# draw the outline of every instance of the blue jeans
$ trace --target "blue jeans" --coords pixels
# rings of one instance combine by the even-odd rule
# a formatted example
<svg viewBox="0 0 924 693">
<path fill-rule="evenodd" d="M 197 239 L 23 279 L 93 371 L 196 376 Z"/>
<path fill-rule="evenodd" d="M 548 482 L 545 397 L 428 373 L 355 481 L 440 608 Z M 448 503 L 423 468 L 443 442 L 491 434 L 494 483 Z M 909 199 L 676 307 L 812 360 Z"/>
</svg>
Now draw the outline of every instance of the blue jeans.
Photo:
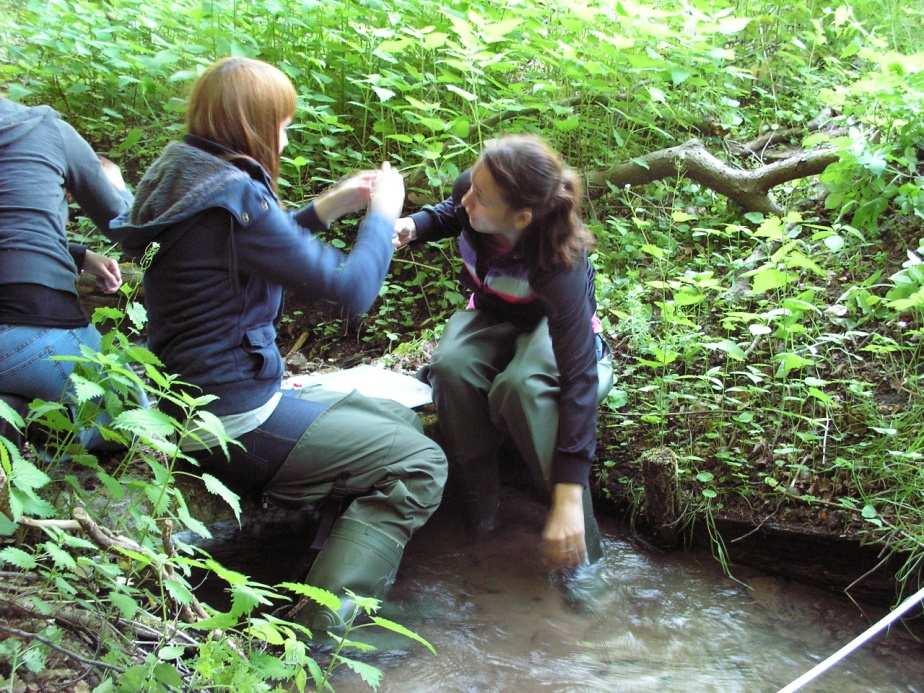
<svg viewBox="0 0 924 693">
<path fill-rule="evenodd" d="M 59 328 L 0 324 L 0 392 L 17 395 L 27 400 L 38 398 L 50 401 L 59 401 L 70 386 L 69 377 L 76 365 L 72 362 L 52 360 L 51 355 L 80 355 L 80 346 L 85 345 L 96 351 L 100 348 L 101 336 L 95 328 L 89 325 L 81 328 Z M 97 449 L 104 443 L 95 427 L 79 431 L 79 440 L 87 449 Z"/>
<path fill-rule="evenodd" d="M 96 351 L 100 348 L 101 336 L 93 326 L 77 328 L 58 328 L 0 324 L 0 392 L 14 394 L 30 400 L 36 398 L 52 401 L 59 400 L 70 385 L 69 376 L 74 369 L 75 363 L 49 359 L 55 355 L 80 355 L 80 346 L 85 345 Z"/>
</svg>

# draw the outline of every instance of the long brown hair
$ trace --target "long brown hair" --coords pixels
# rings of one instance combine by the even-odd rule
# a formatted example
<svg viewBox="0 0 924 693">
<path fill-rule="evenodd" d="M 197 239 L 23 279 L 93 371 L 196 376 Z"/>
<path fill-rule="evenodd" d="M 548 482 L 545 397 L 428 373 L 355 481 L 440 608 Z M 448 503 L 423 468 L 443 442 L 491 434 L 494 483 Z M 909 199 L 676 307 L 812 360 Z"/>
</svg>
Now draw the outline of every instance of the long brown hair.
<svg viewBox="0 0 924 693">
<path fill-rule="evenodd" d="M 582 187 L 579 175 L 563 164 L 560 156 L 539 137 L 531 135 L 508 135 L 488 142 L 480 157 L 501 190 L 507 204 L 515 210 L 528 209 L 532 212 L 532 219 L 523 232 L 523 238 L 531 260 L 542 270 L 558 264 L 571 268 L 582 253 L 593 247 L 594 239 L 580 217 Z"/>
<path fill-rule="evenodd" d="M 189 133 L 215 141 L 260 163 L 269 174 L 274 186 L 279 173 L 279 131 L 281 123 L 295 115 L 296 93 L 288 77 L 277 68 L 262 61 L 241 57 L 228 57 L 213 63 L 197 80 L 190 95 L 186 117 L 186 125 Z"/>
</svg>

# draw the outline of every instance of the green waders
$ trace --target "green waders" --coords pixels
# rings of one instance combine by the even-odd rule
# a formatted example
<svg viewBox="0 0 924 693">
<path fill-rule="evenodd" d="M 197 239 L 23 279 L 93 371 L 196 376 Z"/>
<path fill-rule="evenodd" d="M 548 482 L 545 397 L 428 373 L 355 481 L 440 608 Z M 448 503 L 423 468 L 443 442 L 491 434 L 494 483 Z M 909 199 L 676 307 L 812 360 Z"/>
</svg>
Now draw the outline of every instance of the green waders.
<svg viewBox="0 0 924 693">
<path fill-rule="evenodd" d="M 532 331 L 524 332 L 509 322 L 501 322 L 482 311 L 462 311 L 454 314 L 447 324 L 432 361 L 429 374 L 441 429 L 453 472 L 460 480 L 468 523 L 476 532 L 492 528 L 499 497 L 498 453 L 505 436 L 509 436 L 527 465 L 534 487 L 547 498 L 550 491 L 551 470 L 558 428 L 559 374 L 545 318 Z M 585 489 L 583 500 L 586 549 L 592 564 L 603 555 L 600 534 L 594 515 L 589 490 Z M 609 357 L 598 362 L 598 401 L 602 400 L 612 385 L 612 366 Z"/>
<path fill-rule="evenodd" d="M 359 595 L 383 599 L 394 579 L 406 543 L 438 507 L 446 477 L 446 458 L 437 444 L 423 435 L 416 413 L 389 400 L 367 398 L 354 391 L 347 396 L 312 387 L 298 396 L 332 404 L 304 432 L 263 493 L 282 503 L 319 504 L 336 488 L 354 498 L 334 525 L 305 579 L 308 584 L 326 589 L 342 597 L 347 588 Z M 338 629 L 353 611 L 353 602 L 342 598 L 343 606 L 336 614 L 310 603 L 294 616 L 314 631 Z"/>
</svg>

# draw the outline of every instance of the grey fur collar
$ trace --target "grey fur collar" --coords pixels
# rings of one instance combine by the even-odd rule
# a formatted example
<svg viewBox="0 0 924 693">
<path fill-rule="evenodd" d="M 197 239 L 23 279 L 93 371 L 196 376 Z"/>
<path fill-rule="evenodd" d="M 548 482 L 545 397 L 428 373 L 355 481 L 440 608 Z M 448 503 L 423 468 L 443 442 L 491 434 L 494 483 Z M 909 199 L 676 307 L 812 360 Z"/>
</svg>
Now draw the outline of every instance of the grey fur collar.
<svg viewBox="0 0 924 693">
<path fill-rule="evenodd" d="M 207 152 L 182 142 L 171 142 L 147 171 L 138 186 L 129 219 L 130 226 L 161 225 L 176 223 L 210 206 L 216 195 L 231 182 L 250 179 L 248 175 L 232 164 Z"/>
</svg>

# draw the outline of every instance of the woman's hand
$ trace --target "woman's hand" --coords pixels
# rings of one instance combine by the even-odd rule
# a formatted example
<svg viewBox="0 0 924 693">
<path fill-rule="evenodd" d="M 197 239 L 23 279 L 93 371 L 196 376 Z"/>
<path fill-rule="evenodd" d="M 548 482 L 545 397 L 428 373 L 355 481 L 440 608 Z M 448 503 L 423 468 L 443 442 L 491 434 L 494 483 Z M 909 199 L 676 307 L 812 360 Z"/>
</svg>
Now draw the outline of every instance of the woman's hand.
<svg viewBox="0 0 924 693">
<path fill-rule="evenodd" d="M 113 186 L 118 190 L 125 190 L 126 186 L 119 167 L 114 162 L 103 156 L 98 156 L 103 172 L 106 177 Z"/>
<path fill-rule="evenodd" d="M 403 208 L 405 189 L 402 175 L 391 167 L 389 162 L 385 161 L 378 173 L 369 206 L 369 211 L 378 213 L 392 219 L 397 219 Z"/>
<path fill-rule="evenodd" d="M 97 282 L 97 286 L 105 293 L 113 293 L 118 290 L 122 283 L 122 278 L 118 262 L 111 258 L 106 257 L 87 249 L 85 255 L 83 269 L 87 272 L 96 276 Z"/>
<path fill-rule="evenodd" d="M 582 498 L 583 488 L 580 484 L 560 483 L 554 486 L 552 497 L 552 506 L 543 533 L 542 542 L 543 558 L 547 566 L 553 569 L 574 567 L 583 563 L 587 560 Z"/>
<path fill-rule="evenodd" d="M 315 211 L 324 225 L 329 226 L 338 219 L 348 214 L 364 209 L 369 203 L 379 171 L 363 171 L 346 179 L 320 195 L 314 202 Z"/>
<path fill-rule="evenodd" d="M 396 220 L 394 228 L 393 245 L 395 249 L 399 249 L 407 245 L 417 239 L 417 231 L 415 221 L 410 217 L 401 217 Z"/>
</svg>

